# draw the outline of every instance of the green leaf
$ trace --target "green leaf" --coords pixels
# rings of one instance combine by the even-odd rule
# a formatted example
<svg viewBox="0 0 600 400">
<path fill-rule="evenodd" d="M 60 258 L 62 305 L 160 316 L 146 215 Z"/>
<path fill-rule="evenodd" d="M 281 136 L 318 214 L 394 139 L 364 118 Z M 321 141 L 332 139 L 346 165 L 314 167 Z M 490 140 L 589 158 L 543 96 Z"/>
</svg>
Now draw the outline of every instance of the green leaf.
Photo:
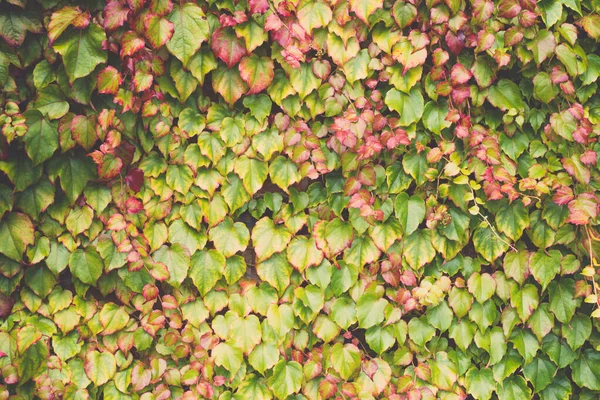
<svg viewBox="0 0 600 400">
<path fill-rule="evenodd" d="M 301 236 L 293 239 L 287 247 L 286 255 L 289 261 L 298 271 L 302 272 L 308 268 L 320 265 L 324 257 L 323 253 L 317 248 L 315 238 L 306 238 Z"/>
<path fill-rule="evenodd" d="M 531 284 L 526 284 L 521 288 L 515 285 L 511 291 L 511 305 L 517 310 L 517 314 L 523 323 L 530 317 L 532 313 L 537 307 L 539 303 L 539 296 L 537 288 Z"/>
<path fill-rule="evenodd" d="M 537 252 L 531 257 L 530 270 L 535 280 L 539 282 L 543 291 L 560 271 L 560 262 L 562 258 L 562 254 L 557 250 L 551 250 L 547 253 L 543 251 Z"/>
<path fill-rule="evenodd" d="M 418 196 L 413 196 L 409 197 L 407 193 L 400 193 L 395 200 L 395 215 L 404 229 L 404 233 L 408 235 L 412 234 L 416 230 L 423 220 L 425 216 L 426 209 L 424 200 Z"/>
<path fill-rule="evenodd" d="M 522 110 L 525 108 L 525 104 L 518 86 L 511 80 L 505 79 L 500 79 L 498 83 L 489 89 L 488 99 L 492 105 L 504 111 L 512 109 L 518 110 Z"/>
<path fill-rule="evenodd" d="M 25 281 L 28 287 L 32 289 L 35 294 L 42 298 L 46 298 L 54 288 L 57 282 L 56 278 L 52 272 L 48 268 L 41 266 L 27 268 L 25 276 Z"/>
<path fill-rule="evenodd" d="M 174 287 L 178 287 L 184 280 L 187 276 L 190 265 L 190 256 L 188 251 L 181 244 L 174 244 L 169 247 L 165 245 L 161 246 L 153 255 L 154 261 L 164 264 L 167 268 L 169 272 L 169 276 L 167 279 L 167 283 Z"/>
<path fill-rule="evenodd" d="M 212 250 L 204 250 L 195 253 L 191 260 L 191 264 L 190 276 L 194 284 L 198 289 L 201 295 L 205 296 L 216 284 L 220 280 L 224 273 L 226 265 L 226 261 L 224 256 L 219 251 L 211 249 Z"/>
<path fill-rule="evenodd" d="M 22 257 L 26 247 L 34 243 L 34 228 L 32 222 L 26 215 L 19 213 L 11 213 L 6 215 L 0 223 L 0 252 L 9 258 L 18 262 L 22 262 Z"/>
<path fill-rule="evenodd" d="M 256 271 L 258 275 L 262 280 L 267 282 L 277 290 L 281 295 L 290 284 L 290 279 L 293 269 L 292 267 L 283 253 L 277 253 L 267 259 L 259 262 L 256 266 Z"/>
<path fill-rule="evenodd" d="M 342 328 L 347 330 L 350 326 L 356 322 L 356 306 L 353 300 L 348 298 L 342 297 L 336 299 L 332 306 L 330 317 Z"/>
<path fill-rule="evenodd" d="M 325 256 L 332 257 L 340 253 L 351 245 L 354 236 L 354 232 L 352 226 L 349 222 L 345 222 L 338 218 L 336 218 L 328 222 L 324 221 L 317 222 L 314 227 L 314 233 L 317 248 L 324 252 Z"/>
<path fill-rule="evenodd" d="M 451 391 L 458 377 L 458 367 L 448 356 L 447 352 L 440 351 L 435 354 L 435 360 L 431 360 L 430 364 L 431 372 L 431 382 L 437 387 L 443 390 Z"/>
<path fill-rule="evenodd" d="M 170 188 L 183 194 L 187 194 L 194 180 L 193 177 L 193 172 L 187 165 L 179 164 L 174 165 L 170 165 L 167 169 L 166 177 L 166 181 Z"/>
<path fill-rule="evenodd" d="M 573 134 L 577 128 L 578 122 L 569 110 L 565 110 L 559 113 L 553 113 L 550 117 L 550 122 L 553 130 L 557 133 L 562 137 L 570 141 L 574 140 L 573 139 Z"/>
<path fill-rule="evenodd" d="M 428 130 L 437 134 L 441 134 L 442 130 L 448 128 L 452 125 L 451 122 L 447 121 L 446 117 L 449 111 L 448 107 L 446 102 L 442 102 L 438 103 L 431 101 L 425 105 L 423 113 L 423 124 Z"/>
<path fill-rule="evenodd" d="M 102 45 L 106 38 L 104 30 L 96 24 L 92 23 L 87 28 L 80 30 L 70 29 L 59 38 L 54 44 L 54 48 L 57 53 L 61 54 L 70 83 L 72 83 L 78 78 L 85 77 L 92 73 L 98 64 L 106 63 L 107 59 L 107 52 L 102 49 Z"/>
<path fill-rule="evenodd" d="M 553 54 L 556 47 L 556 41 L 551 31 L 545 30 L 539 30 L 536 35 L 535 38 L 528 43 L 527 46 L 532 52 L 536 63 L 539 66 L 545 59 L 549 57 Z"/>
<path fill-rule="evenodd" d="M 319 88 L 321 82 L 315 75 L 312 69 L 312 65 L 307 63 L 301 63 L 299 68 L 295 68 L 291 70 L 289 80 L 293 88 L 299 95 L 301 100 L 302 100 L 315 89 Z"/>
<path fill-rule="evenodd" d="M 333 367 L 339 374 L 341 378 L 347 381 L 358 371 L 361 363 L 361 355 L 359 350 L 354 344 L 348 344 L 336 343 L 331 350 L 330 360 Z"/>
<path fill-rule="evenodd" d="M 86 375 L 96 386 L 100 386 L 108 382 L 116 374 L 116 361 L 114 356 L 108 352 L 100 352 L 95 350 L 87 353 L 85 358 L 85 362 L 84 366 Z"/>
<path fill-rule="evenodd" d="M 246 226 L 240 222 L 233 223 L 232 218 L 226 218 L 223 222 L 210 230 L 209 237 L 214 244 L 216 249 L 226 257 L 230 257 L 238 252 L 241 252 L 245 250 L 249 242 L 250 234 Z"/>
<path fill-rule="evenodd" d="M 234 167 L 234 172 L 241 177 L 244 187 L 248 193 L 248 194 L 253 195 L 261 189 L 268 175 L 268 163 L 253 158 L 249 158 L 244 155 L 236 159 Z"/>
<path fill-rule="evenodd" d="M 51 120 L 57 119 L 63 117 L 69 110 L 69 103 L 67 102 L 63 93 L 57 85 L 51 85 L 46 88 L 39 91 L 34 103 L 33 106 L 46 117 Z M 31 110 L 26 113 L 29 113 L 34 110 Z"/>
<path fill-rule="evenodd" d="M 503 381 L 501 386 L 498 391 L 499 400 L 514 400 L 527 399 L 531 398 L 531 391 L 528 387 L 526 382 L 523 377 L 517 375 L 509 378 Z"/>
<path fill-rule="evenodd" d="M 559 93 L 559 91 L 553 83 L 549 75 L 545 72 L 539 72 L 533 80 L 534 86 L 534 96 L 539 100 L 547 104 L 555 98 Z"/>
<path fill-rule="evenodd" d="M 523 232 L 530 224 L 529 213 L 520 200 L 518 200 L 509 205 L 500 208 L 496 215 L 496 223 L 500 232 L 505 233 L 510 238 L 516 241 L 522 236 Z"/>
<path fill-rule="evenodd" d="M 218 92 L 224 98 L 225 102 L 231 106 L 248 91 L 248 87 L 244 80 L 241 77 L 238 68 L 234 67 L 228 69 L 220 66 L 212 75 L 212 83 L 214 91 Z"/>
<path fill-rule="evenodd" d="M 600 353 L 592 349 L 586 349 L 572 365 L 571 363 L 573 381 L 581 388 L 585 387 L 591 390 L 600 391 Z"/>
<path fill-rule="evenodd" d="M 480 273 L 475 273 L 470 276 L 467 283 L 469 292 L 472 293 L 476 300 L 481 304 L 491 298 L 495 292 L 496 287 L 496 283 L 493 277 L 487 273 L 479 274 Z"/>
<path fill-rule="evenodd" d="M 383 0 L 350 0 L 350 8 L 356 15 L 360 19 L 368 25 L 368 20 L 369 16 L 373 14 L 377 9 L 382 8 L 383 4 Z"/>
<path fill-rule="evenodd" d="M 103 328 L 102 335 L 110 335 L 119 331 L 126 327 L 129 320 L 129 315 L 125 309 L 111 302 L 104 305 L 102 309 L 99 314 L 99 321 Z"/>
<path fill-rule="evenodd" d="M 580 348 L 589 338 L 592 332 L 592 323 L 590 319 L 587 315 L 577 314 L 572 317 L 569 323 L 562 325 L 562 336 L 565 338 L 571 349 L 576 350 Z"/>
<path fill-rule="evenodd" d="M 347 263 L 355 265 L 360 268 L 361 268 L 367 264 L 371 264 L 379 259 L 381 252 L 370 237 L 366 236 L 357 238 L 353 241 L 351 248 L 346 253 L 344 259 Z"/>
<path fill-rule="evenodd" d="M 13 11 L 10 9 L 4 11 L 0 16 L 0 35 L 11 47 L 18 47 L 24 44 L 27 32 L 40 33 L 42 32 L 42 25 L 38 16 L 33 10 L 23 11 Z"/>
<path fill-rule="evenodd" d="M 399 122 L 400 126 L 408 126 L 420 120 L 423 115 L 424 109 L 424 102 L 423 97 L 419 89 L 413 87 L 407 95 L 395 89 L 390 89 L 385 96 L 385 103 L 390 109 L 400 114 Z"/>
<path fill-rule="evenodd" d="M 242 350 L 237 347 L 225 342 L 222 342 L 212 349 L 211 355 L 216 365 L 224 368 L 229 371 L 231 376 L 235 376 L 235 375 L 242 365 L 243 361 L 243 355 Z"/>
<path fill-rule="evenodd" d="M 50 161 L 49 172 L 49 178 L 53 181 L 58 177 L 60 181 L 60 185 L 67 198 L 71 204 L 76 201 L 86 187 L 88 181 L 96 178 L 96 171 L 93 162 L 89 158 L 85 158 L 70 156 L 64 156 Z"/>
<path fill-rule="evenodd" d="M 504 260 L 503 268 L 506 275 L 511 278 L 518 282 L 519 284 L 523 284 L 529 273 L 530 252 L 523 250 L 517 252 L 510 252 L 505 255 Z"/>
<path fill-rule="evenodd" d="M 267 217 L 263 217 L 255 225 L 252 232 L 252 240 L 258 261 L 264 260 L 272 256 L 273 254 L 281 252 L 285 250 L 292 236 L 291 234 L 284 225 L 275 225 L 271 219 Z"/>
<path fill-rule="evenodd" d="M 278 349 L 276 345 L 272 343 L 262 343 L 256 346 L 248 358 L 248 361 L 253 368 L 260 373 L 264 375 L 264 372 L 273 368 L 279 359 L 280 354 Z"/>
<path fill-rule="evenodd" d="M 509 247 L 506 236 L 497 233 L 491 230 L 488 226 L 480 227 L 476 229 L 473 235 L 473 241 L 475 249 L 484 259 L 491 263 L 503 254 Z"/>
<path fill-rule="evenodd" d="M 550 283 L 548 292 L 549 294 L 549 308 L 560 322 L 567 325 L 575 313 L 579 302 L 575 297 L 575 282 L 571 279 L 562 279 Z"/>
<path fill-rule="evenodd" d="M 403 243 L 403 254 L 410 267 L 416 270 L 420 269 L 426 264 L 430 262 L 434 259 L 436 252 L 432 244 L 432 237 L 430 229 L 423 229 L 414 232 L 408 236 L 404 237 L 402 241 Z"/>
<path fill-rule="evenodd" d="M 551 383 L 557 371 L 556 365 L 550 361 L 546 356 L 538 356 L 531 362 L 524 367 L 523 370 L 525 377 L 534 386 L 535 392 L 539 393 Z"/>
<path fill-rule="evenodd" d="M 290 395 L 299 392 L 301 388 L 302 378 L 302 366 L 298 363 L 294 361 L 286 362 L 288 361 L 282 359 L 277 363 L 273 369 L 273 374 L 268 381 L 269 387 L 277 399 L 284 400 Z"/>
<path fill-rule="evenodd" d="M 278 156 L 270 163 L 269 170 L 269 175 L 273 183 L 274 183 L 287 193 L 290 186 L 298 182 L 301 178 L 296 165 L 289 159 L 282 156 Z"/>
<path fill-rule="evenodd" d="M 261 334 L 261 327 L 259 319 L 254 315 L 250 315 L 244 318 L 237 318 L 231 325 L 229 331 L 229 337 L 242 351 L 245 355 L 249 355 L 255 347 L 257 345 L 261 342 L 262 335 Z"/>
<path fill-rule="evenodd" d="M 467 372 L 465 376 L 465 385 L 468 394 L 472 395 L 476 400 L 489 400 L 496 387 L 496 385 L 491 369 L 483 369 L 479 370 L 473 366 Z"/>
<path fill-rule="evenodd" d="M 411 341 L 417 345 L 422 347 L 426 345 L 434 336 L 436 331 L 435 328 L 430 325 L 422 319 L 416 318 L 412 318 L 408 324 L 408 334 Z"/>
<path fill-rule="evenodd" d="M 27 153 L 35 165 L 39 164 L 51 157 L 58 148 L 58 138 L 57 123 L 52 123 L 39 112 L 40 111 L 32 110 L 24 114 L 27 120 L 28 130 L 23 139 Z"/>
<path fill-rule="evenodd" d="M 173 34 L 170 39 L 166 44 L 167 50 L 180 60 L 185 67 L 200 47 L 203 42 L 208 40 L 209 32 L 209 25 L 202 9 L 194 3 L 184 3 L 181 5 L 174 5 L 173 9 L 168 18 L 173 25 Z"/>
<path fill-rule="evenodd" d="M 384 320 L 384 315 L 385 309 L 389 303 L 386 299 L 382 298 L 383 294 L 383 290 L 375 293 L 368 292 L 362 295 L 358 300 L 356 307 L 356 314 L 360 328 L 366 329 L 379 324 Z"/>
<path fill-rule="evenodd" d="M 330 7 L 325 3 L 320 1 L 302 0 L 297 7 L 297 16 L 300 24 L 308 34 L 311 34 L 313 29 L 327 26 L 332 19 L 333 14 Z"/>
</svg>

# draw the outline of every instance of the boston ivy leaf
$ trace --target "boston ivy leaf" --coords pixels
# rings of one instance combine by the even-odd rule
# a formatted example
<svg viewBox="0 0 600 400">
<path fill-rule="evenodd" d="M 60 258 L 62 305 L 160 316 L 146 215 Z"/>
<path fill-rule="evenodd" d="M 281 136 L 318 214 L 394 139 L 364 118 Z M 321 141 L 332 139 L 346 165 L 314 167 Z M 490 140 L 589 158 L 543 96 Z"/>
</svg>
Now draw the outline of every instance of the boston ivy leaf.
<svg viewBox="0 0 600 400">
<path fill-rule="evenodd" d="M 505 79 L 501 79 L 489 89 L 488 99 L 492 105 L 504 111 L 511 109 L 522 110 L 526 107 L 519 88 L 512 80 Z"/>
<path fill-rule="evenodd" d="M 245 250 L 248 244 L 250 238 L 250 234 L 246 226 L 241 222 L 235 222 L 235 224 L 231 218 L 226 218 L 225 220 L 215 227 L 211 228 L 209 235 L 210 240 L 214 243 L 216 249 L 226 257 L 230 257 L 237 253 Z"/>
<path fill-rule="evenodd" d="M 354 344 L 348 344 L 336 343 L 331 350 L 330 360 L 333 367 L 339 374 L 342 379 L 349 380 L 360 367 L 361 357 L 359 349 Z"/>
<path fill-rule="evenodd" d="M 531 257 L 530 270 L 535 280 L 539 282 L 543 291 L 560 271 L 560 261 L 563 255 L 557 250 L 552 250 L 547 253 L 543 251 L 540 251 L 536 253 Z"/>
<path fill-rule="evenodd" d="M 161 246 L 153 255 L 154 261 L 166 265 L 170 276 L 167 278 L 167 282 L 172 286 L 177 287 L 182 283 L 187 276 L 188 270 L 190 267 L 190 258 L 189 251 L 179 244 L 174 244 L 169 247 L 165 245 Z"/>
<path fill-rule="evenodd" d="M 240 75 L 243 80 L 250 86 L 247 94 L 257 94 L 269 86 L 273 80 L 274 74 L 274 63 L 269 57 L 259 57 L 253 54 L 242 59 L 239 65 Z"/>
<path fill-rule="evenodd" d="M 465 385 L 468 393 L 478 400 L 489 400 L 496 387 L 496 384 L 491 369 L 479 369 L 472 367 L 467 372 L 465 376 Z"/>
<path fill-rule="evenodd" d="M 280 400 L 284 400 L 288 398 L 289 395 L 300 392 L 302 380 L 302 366 L 298 363 L 294 361 L 286 362 L 288 361 L 282 359 L 277 363 L 273 369 L 273 373 L 268 382 L 271 389 L 276 398 Z"/>
<path fill-rule="evenodd" d="M 500 232 L 502 232 L 515 241 L 521 237 L 523 232 L 530 224 L 529 213 L 521 201 L 517 200 L 511 204 L 500 208 L 496 215 L 496 223 Z"/>
<path fill-rule="evenodd" d="M 203 42 L 208 40 L 209 32 L 209 25 L 202 9 L 194 3 L 184 3 L 181 5 L 174 5 L 173 9 L 168 18 L 173 25 L 174 29 L 171 38 L 166 44 L 167 50 L 180 60 L 185 67 L 200 47 Z"/>
<path fill-rule="evenodd" d="M 202 296 L 205 296 L 216 284 L 223 275 L 225 270 L 226 262 L 225 258 L 219 251 L 210 249 L 212 250 L 203 250 L 195 253 L 191 260 L 191 265 L 190 276 L 192 280 Z"/>
<path fill-rule="evenodd" d="M 93 247 L 89 246 L 84 249 L 78 249 L 69 256 L 69 266 L 71 273 L 83 283 L 95 286 L 102 273 L 104 267 L 102 259 L 96 250 Z"/>
<path fill-rule="evenodd" d="M 88 158 L 68 156 L 64 156 L 59 158 L 55 158 L 49 162 L 49 178 L 54 181 L 58 177 L 62 189 L 70 203 L 74 203 L 81 194 L 86 186 L 88 181 L 96 177 L 96 173 L 93 162 Z"/>
<path fill-rule="evenodd" d="M 85 373 L 87 376 L 95 385 L 100 386 L 109 381 L 116 374 L 116 361 L 114 356 L 110 353 L 106 351 L 104 352 L 100 352 L 95 350 L 87 353 L 85 359 Z"/>
<path fill-rule="evenodd" d="M 473 233 L 473 241 L 475 249 L 484 259 L 491 263 L 503 254 L 509 247 L 506 236 L 497 233 L 493 231 L 488 227 L 480 227 Z"/>
<path fill-rule="evenodd" d="M 419 89 L 413 87 L 408 94 L 403 93 L 395 89 L 392 89 L 388 91 L 385 97 L 385 103 L 390 109 L 400 114 L 399 122 L 401 126 L 408 126 L 420 120 L 424 111 L 424 102 L 423 97 Z"/>
<path fill-rule="evenodd" d="M 243 39 L 238 37 L 233 29 L 225 27 L 220 27 L 213 32 L 211 40 L 211 47 L 216 57 L 217 57 L 226 63 L 228 68 L 232 67 L 240 61 L 246 54 L 246 48 Z M 241 65 L 240 70 L 244 69 Z"/>
<path fill-rule="evenodd" d="M 370 15 L 383 6 L 383 0 L 350 0 L 350 8 L 356 15 L 360 19 L 368 25 L 369 24 L 368 19 Z"/>
<path fill-rule="evenodd" d="M 409 235 L 411 234 L 416 230 L 423 220 L 425 216 L 426 209 L 424 200 L 418 196 L 413 196 L 409 197 L 407 193 L 401 193 L 396 197 L 395 204 L 395 213 L 396 217 L 404 229 L 404 234 Z"/>
<path fill-rule="evenodd" d="M 34 228 L 32 222 L 26 215 L 19 213 L 11 213 L 6 215 L 0 223 L 0 252 L 9 258 L 16 261 L 21 262 L 23 258 L 22 257 L 25 251 L 26 247 L 34 243 Z"/>
<path fill-rule="evenodd" d="M 39 164 L 51 157 L 58 148 L 58 131 L 56 122 L 51 122 L 46 118 L 38 110 L 29 110 L 24 115 L 27 120 L 28 130 L 23 139 L 27 153 L 35 165 Z"/>
<path fill-rule="evenodd" d="M 0 35 L 11 47 L 18 47 L 24 44 L 27 32 L 38 33 L 42 33 L 42 24 L 38 15 L 33 10 L 21 11 L 5 10 L 0 16 Z"/>
<path fill-rule="evenodd" d="M 229 68 L 220 67 L 212 74 L 212 81 L 213 89 L 221 95 L 227 103 L 231 106 L 244 94 L 248 91 L 248 87 L 245 81 L 241 77 L 238 68 L 233 67 Z"/>
<path fill-rule="evenodd" d="M 600 353 L 592 349 L 587 349 L 582 352 L 577 360 L 572 365 L 571 363 L 573 381 L 580 387 L 585 387 L 591 390 L 598 391 L 600 390 Z"/>
<path fill-rule="evenodd" d="M 95 69 L 98 64 L 107 62 L 107 52 L 102 49 L 102 43 L 107 39 L 104 30 L 96 24 L 92 23 L 87 28 L 80 30 L 75 30 L 71 29 L 61 35 L 54 44 L 54 48 L 63 58 L 65 69 L 71 83 L 73 83 L 77 78 L 86 77 Z"/>
<path fill-rule="evenodd" d="M 434 259 L 436 252 L 432 244 L 431 236 L 431 230 L 426 229 L 416 231 L 409 235 L 404 237 L 402 241 L 403 243 L 403 255 L 410 266 L 416 271 Z"/>
</svg>

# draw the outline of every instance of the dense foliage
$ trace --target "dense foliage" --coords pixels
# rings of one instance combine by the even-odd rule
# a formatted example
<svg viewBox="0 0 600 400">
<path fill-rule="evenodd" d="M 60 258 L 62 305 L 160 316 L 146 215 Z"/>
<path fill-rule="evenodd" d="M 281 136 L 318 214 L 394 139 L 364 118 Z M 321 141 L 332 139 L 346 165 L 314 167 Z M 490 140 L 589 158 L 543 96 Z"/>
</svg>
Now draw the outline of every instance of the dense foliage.
<svg viewBox="0 0 600 400">
<path fill-rule="evenodd" d="M 596 0 L 331 0 L 215 0 L 174 3 L 170 0 L 123 0 L 66 2 L 59 0 L 0 0 L 0 399 L 328 399 L 598 399 L 600 392 L 599 230 L 598 217 L 600 107 L 599 78 L 600 1 Z"/>
</svg>

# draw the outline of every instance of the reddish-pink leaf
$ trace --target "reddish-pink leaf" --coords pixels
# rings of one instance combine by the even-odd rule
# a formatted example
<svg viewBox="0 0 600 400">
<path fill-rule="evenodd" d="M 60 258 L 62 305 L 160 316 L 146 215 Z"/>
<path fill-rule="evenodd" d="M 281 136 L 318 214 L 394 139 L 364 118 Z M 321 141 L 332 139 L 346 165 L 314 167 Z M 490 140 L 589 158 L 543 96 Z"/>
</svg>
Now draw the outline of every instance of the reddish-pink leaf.
<svg viewBox="0 0 600 400">
<path fill-rule="evenodd" d="M 240 61 L 246 54 L 246 48 L 243 39 L 237 37 L 234 31 L 230 28 L 217 28 L 212 36 L 211 44 L 211 48 L 216 56 L 226 63 L 228 67 L 231 67 Z"/>
<path fill-rule="evenodd" d="M 567 205 L 574 197 L 573 190 L 568 186 L 562 186 L 558 188 L 553 196 L 553 201 L 557 204 L 562 206 L 563 205 Z"/>
<path fill-rule="evenodd" d="M 472 73 L 466 68 L 462 64 L 458 63 L 453 66 L 450 73 L 452 84 L 456 86 L 465 84 L 472 78 Z"/>
<path fill-rule="evenodd" d="M 114 30 L 124 25 L 128 17 L 130 11 L 128 8 L 124 8 L 122 3 L 116 0 L 112 0 L 104 7 L 104 28 L 108 30 Z"/>
<path fill-rule="evenodd" d="M 134 197 L 129 197 L 126 201 L 125 205 L 126 209 L 129 214 L 136 214 L 142 211 L 143 209 L 143 204 L 140 199 L 138 199 Z"/>
<path fill-rule="evenodd" d="M 596 218 L 598 214 L 599 202 L 598 198 L 595 194 L 588 192 L 577 195 L 577 198 L 569 202 L 568 206 L 570 214 L 569 215 L 568 222 L 578 225 L 584 225 L 589 223 L 590 219 Z"/>
<path fill-rule="evenodd" d="M 249 88 L 248 94 L 256 94 L 267 88 L 273 80 L 274 76 L 274 64 L 271 58 L 267 57 L 259 57 L 254 54 L 252 56 L 246 57 L 240 62 L 239 69 L 241 78 L 248 84 Z"/>
<path fill-rule="evenodd" d="M 249 0 L 249 2 L 248 2 L 250 10 L 253 14 L 258 13 L 262 14 L 266 12 L 269 8 L 269 1 L 267 0 Z"/>
<path fill-rule="evenodd" d="M 586 150 L 580 157 L 581 162 L 586 165 L 596 165 L 597 159 L 597 154 L 595 151 L 591 150 Z"/>
<path fill-rule="evenodd" d="M 97 86 L 99 93 L 104 94 L 111 94 L 116 95 L 118 91 L 119 87 L 123 80 L 121 74 L 117 69 L 112 66 L 108 66 L 102 71 L 98 74 L 97 79 Z"/>
</svg>

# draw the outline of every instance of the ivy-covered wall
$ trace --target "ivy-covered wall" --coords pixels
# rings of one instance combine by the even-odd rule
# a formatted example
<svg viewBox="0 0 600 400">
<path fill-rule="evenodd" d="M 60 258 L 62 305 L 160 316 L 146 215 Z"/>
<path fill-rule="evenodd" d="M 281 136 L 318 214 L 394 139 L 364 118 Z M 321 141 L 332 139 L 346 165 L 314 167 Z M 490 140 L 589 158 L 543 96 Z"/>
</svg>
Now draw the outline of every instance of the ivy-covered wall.
<svg viewBox="0 0 600 400">
<path fill-rule="evenodd" d="M 232 399 L 549 400 L 600 398 L 599 221 L 600 94 L 599 89 L 600 0 L 213 0 L 193 2 L 165 0 L 0 0 L 0 399 Z"/>
</svg>

